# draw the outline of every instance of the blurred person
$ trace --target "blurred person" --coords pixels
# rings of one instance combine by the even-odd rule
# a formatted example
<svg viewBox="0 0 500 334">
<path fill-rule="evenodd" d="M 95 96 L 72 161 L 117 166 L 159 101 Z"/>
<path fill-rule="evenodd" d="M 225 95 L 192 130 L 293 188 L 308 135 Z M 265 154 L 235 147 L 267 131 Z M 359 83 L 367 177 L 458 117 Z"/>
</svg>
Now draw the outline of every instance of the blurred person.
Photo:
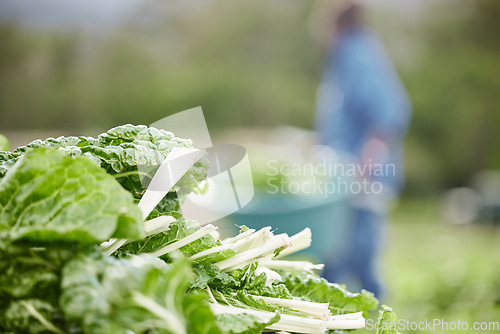
<svg viewBox="0 0 500 334">
<path fill-rule="evenodd" d="M 351 221 L 349 225 L 350 231 L 345 254 L 333 254 L 326 260 L 323 276 L 330 281 L 356 284 L 380 297 L 382 290 L 382 285 L 378 276 L 377 263 L 385 228 L 388 204 L 402 189 L 404 178 L 402 167 L 402 140 L 408 128 L 410 117 L 410 106 L 406 93 L 394 68 L 380 41 L 364 24 L 362 7 L 349 1 L 336 18 L 335 32 L 329 46 L 323 77 L 319 88 L 318 103 L 316 115 L 316 128 L 319 144 L 329 146 L 334 150 L 349 155 L 360 169 L 372 166 L 387 166 L 381 173 L 374 173 L 366 168 L 356 176 L 358 181 L 378 182 L 381 186 L 377 191 L 363 189 L 358 193 L 353 193 L 349 203 Z"/>
</svg>

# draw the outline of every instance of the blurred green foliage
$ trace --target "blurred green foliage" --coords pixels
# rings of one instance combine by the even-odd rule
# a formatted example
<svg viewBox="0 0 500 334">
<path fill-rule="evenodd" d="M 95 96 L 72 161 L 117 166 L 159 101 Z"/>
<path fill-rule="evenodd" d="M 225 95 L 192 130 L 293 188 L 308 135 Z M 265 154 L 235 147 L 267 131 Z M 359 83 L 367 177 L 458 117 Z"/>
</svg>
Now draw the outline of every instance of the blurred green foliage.
<svg viewBox="0 0 500 334">
<path fill-rule="evenodd" d="M 98 126 L 102 130 L 116 124 L 131 123 L 149 124 L 170 114 L 201 105 L 211 129 L 222 129 L 234 126 L 273 126 L 287 123 L 310 127 L 315 106 L 315 90 L 321 70 L 320 51 L 311 39 L 307 26 L 310 3 L 294 1 L 290 6 L 284 1 L 274 5 L 270 2 L 260 0 L 249 2 L 235 2 L 217 1 L 200 11 L 193 9 L 179 13 L 166 5 L 156 2 L 144 10 L 160 17 L 145 25 L 140 18 L 127 24 L 118 31 L 101 39 L 72 32 L 48 31 L 34 32 L 8 27 L 1 30 L 0 71 L 0 109 L 4 115 L 1 128 L 60 127 L 82 129 Z"/>
<path fill-rule="evenodd" d="M 317 2 L 294 0 L 257 0 L 250 2 L 214 0 L 207 5 L 189 6 L 171 1 L 149 1 L 138 14 L 119 29 L 91 34 L 75 29 L 34 29 L 13 25 L 0 26 L 0 130 L 55 128 L 97 133 L 123 123 L 149 124 L 173 113 L 201 105 L 212 132 L 239 127 L 275 127 L 283 123 L 311 129 L 314 116 L 316 92 L 323 65 L 324 50 L 310 28 L 320 24 L 316 17 L 332 15 L 327 11 L 318 13 Z M 407 141 L 406 161 L 409 192 L 424 193 L 467 183 L 469 177 L 484 168 L 498 168 L 500 164 L 498 125 L 500 121 L 500 66 L 499 3 L 494 0 L 454 1 L 435 5 L 418 21 L 405 22 L 396 15 L 384 14 L 382 22 L 394 22 L 390 28 L 374 25 L 392 54 L 397 54 L 399 48 L 409 45 L 416 51 L 409 60 L 395 58 L 402 77 L 409 91 L 414 107 L 413 123 Z M 404 44 L 390 43 L 394 31 L 405 31 Z"/>
<path fill-rule="evenodd" d="M 412 99 L 415 114 L 408 140 L 407 166 L 408 170 L 409 184 L 415 188 L 420 188 L 431 182 L 439 188 L 466 184 L 471 176 L 484 168 L 500 168 L 500 97 L 498 93 L 500 89 L 500 36 L 498 32 L 500 28 L 500 2 L 493 0 L 476 0 L 461 3 L 457 1 L 438 7 L 421 28 L 419 38 L 426 43 L 420 49 L 421 55 L 419 61 L 408 69 L 402 69 L 402 74 Z"/>
<path fill-rule="evenodd" d="M 458 321 L 467 322 L 471 331 L 474 322 L 498 322 L 500 313 L 500 259 L 496 256 L 500 253 L 499 231 L 491 226 L 471 225 L 450 225 L 441 217 L 439 203 L 434 197 L 424 201 L 404 200 L 391 219 L 393 223 L 387 241 L 382 263 L 384 280 L 388 290 L 387 303 L 397 310 L 398 317 L 413 322 L 422 322 L 426 320 L 441 319 L 449 323 Z M 466 331 L 445 331 L 439 327 L 434 331 L 402 331 L 406 333 L 446 333 Z M 495 333 L 499 331 L 484 331 L 484 333 Z"/>
<path fill-rule="evenodd" d="M 0 151 L 9 151 L 10 149 L 10 143 L 8 139 L 4 135 L 0 134 Z"/>
</svg>

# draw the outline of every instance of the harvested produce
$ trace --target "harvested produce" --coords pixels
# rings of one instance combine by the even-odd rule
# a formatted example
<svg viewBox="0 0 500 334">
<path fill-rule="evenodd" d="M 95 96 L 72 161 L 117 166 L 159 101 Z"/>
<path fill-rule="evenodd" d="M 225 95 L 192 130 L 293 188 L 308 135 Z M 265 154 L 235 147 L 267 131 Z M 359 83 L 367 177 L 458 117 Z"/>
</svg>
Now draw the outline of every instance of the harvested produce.
<svg viewBox="0 0 500 334">
<path fill-rule="evenodd" d="M 371 292 L 350 293 L 344 286 L 328 282 L 315 273 L 322 266 L 305 261 L 287 261 L 285 256 L 309 247 L 312 233 L 307 228 L 295 236 L 274 233 L 271 227 L 255 230 L 242 226 L 239 233 L 231 238 L 219 239 L 216 225 L 201 226 L 176 211 L 184 197 L 191 191 L 202 193 L 207 164 L 203 157 L 194 164 L 156 207 L 139 202 L 148 190 L 144 178 L 151 179 L 170 152 L 177 147 L 192 148 L 191 141 L 177 138 L 170 132 L 142 126 L 125 125 L 111 130 L 95 139 L 88 137 L 71 137 L 36 141 L 13 152 L 0 152 L 0 333 L 205 333 L 209 334 L 278 332 L 303 333 L 324 333 L 328 331 L 363 328 L 369 311 L 377 309 L 378 301 Z M 389 308 L 384 308 L 380 317 L 380 322 L 395 321 L 395 316 Z M 146 174 L 140 165 L 151 166 Z M 389 334 L 396 331 L 384 330 Z"/>
</svg>

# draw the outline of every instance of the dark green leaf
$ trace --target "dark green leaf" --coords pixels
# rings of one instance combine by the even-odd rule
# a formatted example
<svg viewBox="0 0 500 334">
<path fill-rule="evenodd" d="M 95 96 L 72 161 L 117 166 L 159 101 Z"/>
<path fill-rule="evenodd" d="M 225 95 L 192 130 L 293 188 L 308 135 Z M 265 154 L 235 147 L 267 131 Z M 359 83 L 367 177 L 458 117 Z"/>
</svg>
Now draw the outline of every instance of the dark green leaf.
<svg viewBox="0 0 500 334">
<path fill-rule="evenodd" d="M 278 314 L 268 322 L 263 322 L 259 317 L 252 315 L 243 313 L 241 314 L 221 314 L 216 316 L 216 322 L 217 324 L 224 334 L 259 334 L 263 332 L 266 327 L 278 322 L 280 318 L 279 314 Z"/>
<path fill-rule="evenodd" d="M 83 254 L 66 265 L 63 271 L 61 306 L 65 313 L 71 320 L 79 322 L 86 333 L 126 333 L 132 331 L 137 334 L 142 333 L 171 333 L 176 334 L 187 333 L 187 327 L 194 333 L 217 333 L 208 322 L 212 319 L 207 309 L 206 298 L 191 297 L 187 299 L 186 293 L 192 274 L 190 266 L 186 261 L 181 259 L 170 265 L 154 257 L 144 254 L 126 259 L 116 259 L 96 254 Z M 205 322 L 204 327 L 192 322 L 195 314 L 202 315 Z M 207 332 L 207 328 L 212 330 Z"/>
</svg>

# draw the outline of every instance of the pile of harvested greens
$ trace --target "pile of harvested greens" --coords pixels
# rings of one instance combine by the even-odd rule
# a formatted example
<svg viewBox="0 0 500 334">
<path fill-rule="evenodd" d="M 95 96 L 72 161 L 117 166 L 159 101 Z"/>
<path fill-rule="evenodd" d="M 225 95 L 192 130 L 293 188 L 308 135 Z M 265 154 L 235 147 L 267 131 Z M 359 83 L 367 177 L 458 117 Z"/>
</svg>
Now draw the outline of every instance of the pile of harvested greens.
<svg viewBox="0 0 500 334">
<path fill-rule="evenodd" d="M 270 226 L 256 231 L 242 226 L 238 235 L 221 241 L 217 236 L 216 227 L 211 225 L 202 226 L 177 212 L 184 197 L 191 192 L 204 193 L 201 185 L 206 178 L 207 160 L 202 157 L 178 181 L 154 209 L 145 211 L 139 202 L 146 192 L 146 186 L 173 148 L 192 148 L 191 141 L 177 138 L 170 132 L 142 126 L 126 125 L 112 129 L 96 138 L 84 137 L 70 137 L 35 141 L 12 152 L 0 151 L 0 333 L 215 333 L 259 333 L 264 332 L 319 333 L 364 327 L 366 314 L 378 307 L 378 302 L 370 292 L 350 293 L 343 286 L 327 282 L 312 271 L 322 267 L 305 261 L 288 261 L 282 258 L 311 245 L 311 234 L 308 228 L 296 235 L 274 234 Z M 396 320 L 390 308 L 382 308 L 379 328 L 389 328 L 384 322 Z M 152 167 L 146 170 L 137 168 L 144 165 Z M 396 333 L 381 329 L 380 333 Z"/>
</svg>

